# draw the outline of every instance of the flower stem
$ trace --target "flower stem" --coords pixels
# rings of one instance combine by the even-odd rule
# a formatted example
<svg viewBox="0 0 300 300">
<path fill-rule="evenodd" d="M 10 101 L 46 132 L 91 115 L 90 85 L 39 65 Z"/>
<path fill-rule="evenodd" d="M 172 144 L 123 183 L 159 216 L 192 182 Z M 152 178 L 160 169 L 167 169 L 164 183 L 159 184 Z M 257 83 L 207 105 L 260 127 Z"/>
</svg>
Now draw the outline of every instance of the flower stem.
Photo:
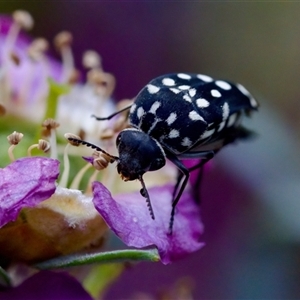
<svg viewBox="0 0 300 300">
<path fill-rule="evenodd" d="M 14 156 L 13 151 L 16 145 L 11 145 L 8 150 L 8 154 L 11 161 L 11 162 L 15 161 L 15 157 Z"/>
<path fill-rule="evenodd" d="M 89 164 L 87 164 L 83 167 L 82 168 L 77 174 L 76 176 L 72 182 L 70 186 L 70 189 L 79 189 L 79 185 L 83 177 L 83 176 L 90 167 L 92 167 L 92 165 L 88 163 Z"/>
<path fill-rule="evenodd" d="M 29 157 L 33 156 L 31 154 L 31 152 L 34 148 L 38 148 L 38 144 L 34 144 L 30 146 L 27 151 L 27 156 Z"/>
<path fill-rule="evenodd" d="M 70 146 L 70 144 L 67 144 L 64 150 L 63 157 L 64 164 L 64 168 L 59 184 L 62 187 L 67 187 L 68 180 L 69 176 L 70 168 L 70 163 L 68 154 L 68 150 Z"/>
<path fill-rule="evenodd" d="M 81 255 L 73 255 L 61 257 L 50 260 L 33 265 L 38 269 L 54 269 L 70 267 L 75 266 L 92 264 L 97 263 L 112 263 L 140 261 L 149 261 L 156 262 L 160 260 L 158 253 L 156 249 L 142 250 L 129 249 L 127 250 L 120 250 Z"/>
<path fill-rule="evenodd" d="M 62 49 L 63 71 L 62 80 L 62 82 L 67 83 L 70 77 L 72 72 L 74 69 L 74 60 L 71 48 L 68 46 L 67 46 Z"/>
<path fill-rule="evenodd" d="M 13 50 L 15 44 L 21 28 L 20 27 L 17 23 L 13 23 L 10 28 L 6 37 L 6 39 L 4 43 L 4 48 L 5 48 L 7 52 L 5 54 L 9 57 L 10 52 Z"/>
<path fill-rule="evenodd" d="M 86 189 L 85 192 L 86 195 L 91 195 L 92 193 L 92 183 L 94 180 L 95 182 L 99 173 L 99 171 L 97 170 L 95 170 L 91 177 L 90 176 L 89 181 Z"/>
<path fill-rule="evenodd" d="M 53 130 L 52 128 L 51 133 L 49 140 L 51 147 L 51 153 L 50 157 L 54 159 L 57 159 L 58 157 L 57 150 L 56 133 L 54 128 Z"/>
</svg>

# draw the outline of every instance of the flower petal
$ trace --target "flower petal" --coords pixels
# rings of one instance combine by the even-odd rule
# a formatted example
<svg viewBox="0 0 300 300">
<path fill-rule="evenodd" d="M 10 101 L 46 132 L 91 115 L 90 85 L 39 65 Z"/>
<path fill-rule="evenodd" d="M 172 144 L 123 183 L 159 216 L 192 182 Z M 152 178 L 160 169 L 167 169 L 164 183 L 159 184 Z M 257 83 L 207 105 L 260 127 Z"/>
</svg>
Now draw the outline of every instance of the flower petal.
<svg viewBox="0 0 300 300">
<path fill-rule="evenodd" d="M 87 162 L 93 165 L 94 159 L 92 156 L 82 156 L 83 159 Z"/>
<path fill-rule="evenodd" d="M 155 216 L 155 220 L 151 219 L 147 206 L 144 199 L 138 192 L 134 193 L 118 195 L 113 199 L 109 191 L 99 182 L 94 182 L 93 187 L 94 197 L 93 201 L 96 208 L 110 227 L 123 242 L 129 246 L 140 248 L 155 245 L 158 249 L 162 263 L 167 264 L 201 248 L 204 244 L 198 241 L 203 232 L 203 226 L 200 219 L 199 208 L 192 199 L 188 192 L 184 192 L 177 206 L 172 236 L 168 234 L 168 229 L 171 211 L 171 204 L 173 188 L 171 185 L 160 187 L 150 188 L 149 192 Z"/>
<path fill-rule="evenodd" d="M 39 157 L 34 157 L 30 158 L 23 158 L 15 161 L 6 167 L 0 170 L 0 227 L 4 226 L 7 223 L 16 219 L 20 210 L 24 207 L 32 207 L 36 205 L 40 202 L 47 199 L 55 192 L 56 186 L 55 182 L 59 174 L 59 161 L 54 159 Z"/>
</svg>

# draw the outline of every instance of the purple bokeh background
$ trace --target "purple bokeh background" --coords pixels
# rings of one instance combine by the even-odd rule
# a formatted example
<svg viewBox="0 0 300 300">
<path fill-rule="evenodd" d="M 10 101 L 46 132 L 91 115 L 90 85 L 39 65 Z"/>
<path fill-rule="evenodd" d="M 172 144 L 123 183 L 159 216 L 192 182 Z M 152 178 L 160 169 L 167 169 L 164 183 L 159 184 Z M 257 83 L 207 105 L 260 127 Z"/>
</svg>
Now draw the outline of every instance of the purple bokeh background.
<svg viewBox="0 0 300 300">
<path fill-rule="evenodd" d="M 11 300 L 21 299 L 26 300 L 35 300 L 39 299 L 48 300 L 92 300 L 92 298 L 84 289 L 81 284 L 66 272 L 42 271 L 36 274 L 35 274 L 26 280 L 20 285 L 13 289 L 0 291 L 0 299 Z"/>
</svg>

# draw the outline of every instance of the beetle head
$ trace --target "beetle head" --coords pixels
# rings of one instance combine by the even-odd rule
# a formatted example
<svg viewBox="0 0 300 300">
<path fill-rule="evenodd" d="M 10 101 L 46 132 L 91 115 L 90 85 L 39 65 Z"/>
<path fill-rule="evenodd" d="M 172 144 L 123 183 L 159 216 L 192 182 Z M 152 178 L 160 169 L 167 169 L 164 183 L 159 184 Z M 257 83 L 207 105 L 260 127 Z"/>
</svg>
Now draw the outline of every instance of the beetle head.
<svg viewBox="0 0 300 300">
<path fill-rule="evenodd" d="M 116 142 L 119 154 L 119 158 L 117 166 L 117 171 L 121 176 L 123 180 L 128 181 L 138 179 L 140 179 L 143 174 L 149 171 L 153 171 L 157 170 L 161 168 L 165 165 L 166 160 L 164 151 L 157 141 L 152 138 L 147 134 L 139 130 L 130 128 L 132 129 L 126 129 L 120 132 L 117 138 Z"/>
</svg>

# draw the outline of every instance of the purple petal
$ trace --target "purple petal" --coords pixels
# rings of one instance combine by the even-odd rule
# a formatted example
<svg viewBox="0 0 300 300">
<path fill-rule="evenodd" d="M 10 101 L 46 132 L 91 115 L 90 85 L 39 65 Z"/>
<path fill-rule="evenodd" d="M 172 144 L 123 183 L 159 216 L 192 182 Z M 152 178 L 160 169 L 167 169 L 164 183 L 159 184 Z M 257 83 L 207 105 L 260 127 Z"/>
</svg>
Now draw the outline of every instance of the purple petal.
<svg viewBox="0 0 300 300">
<path fill-rule="evenodd" d="M 155 216 L 155 220 L 151 219 L 145 200 L 138 192 L 134 193 L 118 195 L 113 199 L 109 191 L 99 182 L 94 182 L 93 187 L 94 197 L 93 201 L 96 208 L 109 226 L 123 242 L 129 246 L 140 248 L 155 245 L 158 249 L 162 263 L 167 264 L 201 248 L 205 244 L 198 242 L 203 232 L 203 226 L 200 219 L 199 208 L 192 199 L 188 192 L 184 192 L 177 206 L 172 236 L 168 234 L 168 229 L 171 211 L 171 204 L 173 187 L 169 185 L 161 187 L 149 188 L 149 192 Z"/>
<path fill-rule="evenodd" d="M 0 14 L 0 39 L 2 43 L 1 42 L 0 53 L 1 53 L 3 49 L 4 41 L 13 23 L 13 21 L 11 17 L 6 15 Z M 25 52 L 30 42 L 30 39 L 28 35 L 22 31 L 18 34 L 18 36 L 16 42 L 16 44 L 17 48 L 22 50 Z"/>
<path fill-rule="evenodd" d="M 16 219 L 20 211 L 24 207 L 33 207 L 42 201 L 47 199 L 55 192 L 56 186 L 55 182 L 59 174 L 59 161 L 54 159 L 39 157 L 33 157 L 31 158 L 23 158 L 15 161 L 6 167 L 0 170 L 0 227 Z"/>
<path fill-rule="evenodd" d="M 15 288 L 4 290 L 6 291 L 0 291 L 0 298 L 8 300 L 19 299 L 24 299 L 39 300 L 37 299 L 50 300 L 54 299 L 56 300 L 75 299 L 82 300 L 92 300 L 92 298 L 83 288 L 79 282 L 65 272 L 61 272 L 57 273 L 49 271 L 41 271 L 23 282 L 21 285 Z"/>
<path fill-rule="evenodd" d="M 87 162 L 93 165 L 94 161 L 94 158 L 91 156 L 82 156 L 83 159 Z"/>
</svg>

